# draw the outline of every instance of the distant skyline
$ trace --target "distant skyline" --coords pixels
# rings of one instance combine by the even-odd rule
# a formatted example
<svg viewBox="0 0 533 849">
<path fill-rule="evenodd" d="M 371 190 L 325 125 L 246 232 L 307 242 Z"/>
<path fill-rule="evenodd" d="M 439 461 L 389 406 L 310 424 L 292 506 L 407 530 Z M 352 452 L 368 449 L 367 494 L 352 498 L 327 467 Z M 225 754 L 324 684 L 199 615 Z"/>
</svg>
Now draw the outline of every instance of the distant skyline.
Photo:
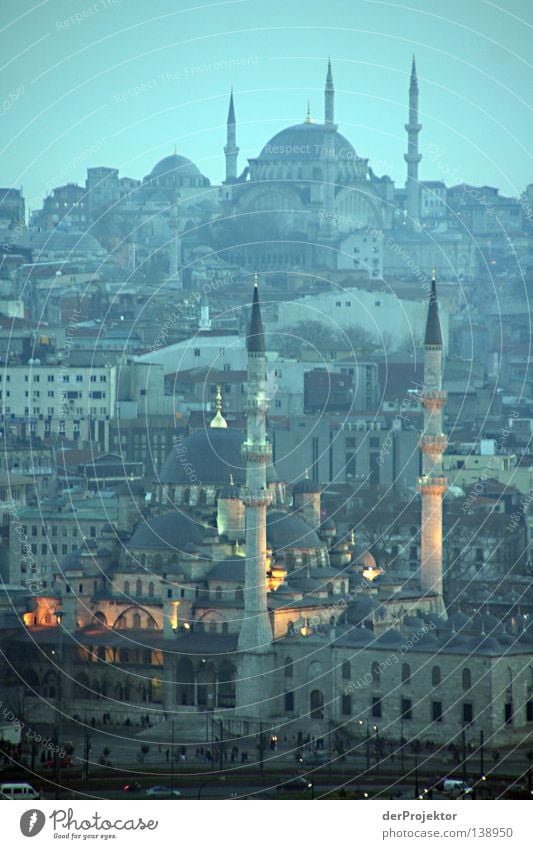
<svg viewBox="0 0 533 849">
<path fill-rule="evenodd" d="M 450 0 L 444 9 L 440 1 L 331 0 L 327 3 L 236 0 L 209 2 L 158 0 L 147 3 L 134 0 L 21 0 L 2 0 L 0 24 L 4 47 L 0 91 L 0 186 L 23 187 L 27 208 L 37 208 L 52 187 L 69 182 L 84 183 L 87 167 L 104 165 L 118 168 L 121 175 L 143 179 L 159 159 L 175 150 L 192 160 L 214 184 L 224 179 L 225 126 L 230 88 L 234 86 L 240 171 L 276 132 L 305 118 L 309 99 L 314 120 L 323 121 L 323 90 L 328 55 L 332 59 L 336 96 L 336 118 L 339 128 L 379 176 L 388 173 L 400 187 L 404 185 L 408 83 L 412 53 L 416 54 L 420 91 L 421 178 L 497 186 L 503 194 L 519 195 L 533 179 L 531 144 L 533 119 L 530 93 L 533 89 L 533 7 L 529 0 L 506 0 L 501 5 L 487 0 Z"/>
</svg>

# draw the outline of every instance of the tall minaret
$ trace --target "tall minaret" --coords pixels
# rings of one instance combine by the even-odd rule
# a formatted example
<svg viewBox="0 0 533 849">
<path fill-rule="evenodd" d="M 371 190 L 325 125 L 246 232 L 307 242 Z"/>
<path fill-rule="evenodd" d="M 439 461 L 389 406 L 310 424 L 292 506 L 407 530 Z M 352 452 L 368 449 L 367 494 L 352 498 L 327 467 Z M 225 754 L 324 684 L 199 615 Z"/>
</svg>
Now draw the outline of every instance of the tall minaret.
<svg viewBox="0 0 533 849">
<path fill-rule="evenodd" d="M 421 495 L 422 506 L 421 531 L 421 581 L 423 589 L 435 592 L 438 597 L 437 612 L 444 613 L 444 606 L 442 592 L 442 500 L 447 488 L 447 479 L 443 476 L 442 457 L 447 445 L 447 439 L 443 432 L 443 409 L 448 395 L 442 388 L 442 367 L 443 345 L 436 288 L 436 274 L 434 270 L 432 280 L 424 342 L 424 389 L 417 395 L 424 410 L 424 427 L 420 442 L 422 454 L 422 476 L 418 481 L 418 489 Z"/>
<path fill-rule="evenodd" d="M 334 88 L 331 64 L 331 60 L 328 60 L 328 64 L 325 91 L 325 126 L 335 129 L 334 118 Z"/>
<path fill-rule="evenodd" d="M 242 455 L 246 465 L 246 484 L 241 496 L 245 506 L 245 543 L 246 549 L 244 603 L 243 619 L 238 641 L 239 659 L 239 673 L 237 683 L 237 711 L 250 716 L 264 717 L 268 690 L 268 674 L 271 669 L 272 631 L 267 605 L 266 510 L 271 501 L 271 494 L 267 486 L 266 469 L 271 457 L 271 447 L 266 436 L 266 416 L 268 408 L 268 400 L 266 394 L 266 363 L 264 335 L 259 302 L 258 279 L 255 274 L 251 318 L 247 336 L 247 349 L 248 355 L 247 376 L 248 390 L 246 402 L 247 428 L 246 439 L 242 447 Z"/>
<path fill-rule="evenodd" d="M 171 210 L 170 216 L 169 227 L 173 233 L 169 245 L 169 279 L 174 282 L 179 286 L 181 286 L 180 276 L 181 242 L 179 228 L 179 213 L 178 200 L 179 194 L 176 192 L 174 203 Z"/>
<path fill-rule="evenodd" d="M 322 158 L 324 162 L 323 173 L 323 209 L 324 213 L 321 222 L 321 236 L 325 239 L 334 239 L 336 234 L 335 217 L 335 191 L 336 157 L 335 135 L 337 127 L 334 121 L 334 88 L 331 63 L 328 59 L 328 64 L 324 96 L 324 127 L 322 151 Z"/>
<path fill-rule="evenodd" d="M 406 183 L 407 201 L 407 212 L 410 226 L 417 230 L 419 226 L 419 185 L 418 166 L 422 157 L 418 150 L 418 135 L 422 127 L 418 122 L 418 96 L 419 92 L 415 60 L 413 56 L 409 90 L 409 122 L 404 126 L 407 133 L 408 141 L 407 152 L 404 156 L 407 166 L 407 179 Z"/>
<path fill-rule="evenodd" d="M 233 94 L 233 89 L 231 89 L 230 101 L 227 120 L 227 143 L 224 150 L 226 161 L 226 177 L 225 182 L 230 183 L 235 182 L 237 178 L 237 164 L 239 149 L 236 143 L 236 124 Z"/>
</svg>

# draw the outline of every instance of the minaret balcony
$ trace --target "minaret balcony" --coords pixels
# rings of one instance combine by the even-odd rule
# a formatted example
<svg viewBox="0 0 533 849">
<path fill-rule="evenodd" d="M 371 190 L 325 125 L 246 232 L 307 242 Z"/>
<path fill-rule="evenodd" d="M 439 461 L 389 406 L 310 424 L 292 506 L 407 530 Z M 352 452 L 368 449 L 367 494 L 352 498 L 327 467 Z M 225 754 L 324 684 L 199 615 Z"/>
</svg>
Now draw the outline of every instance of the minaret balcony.
<svg viewBox="0 0 533 849">
<path fill-rule="evenodd" d="M 424 390 L 419 392 L 417 396 L 419 402 L 424 408 L 434 410 L 439 410 L 443 408 L 447 400 L 447 392 L 444 390 Z"/>
<path fill-rule="evenodd" d="M 246 507 L 262 507 L 266 508 L 271 504 L 273 497 L 272 492 L 267 489 L 254 490 L 250 489 L 243 489 L 241 493 L 241 499 L 245 506 Z"/>
<path fill-rule="evenodd" d="M 433 496 L 440 495 L 444 495 L 448 488 L 448 481 L 446 477 L 434 477 L 425 475 L 417 479 L 417 488 L 422 496 L 427 495 Z"/>
<path fill-rule="evenodd" d="M 245 441 L 241 448 L 241 453 L 244 460 L 256 463 L 266 463 L 271 459 L 272 451 L 271 445 L 267 442 L 253 442 Z"/>
<path fill-rule="evenodd" d="M 248 415 L 266 415 L 269 408 L 269 399 L 265 397 L 260 399 L 253 397 L 245 400 L 243 405 L 245 413 Z"/>
<path fill-rule="evenodd" d="M 445 434 L 433 435 L 425 434 L 421 436 L 419 444 L 420 448 L 423 453 L 438 456 L 443 454 L 448 445 L 448 440 Z"/>
</svg>

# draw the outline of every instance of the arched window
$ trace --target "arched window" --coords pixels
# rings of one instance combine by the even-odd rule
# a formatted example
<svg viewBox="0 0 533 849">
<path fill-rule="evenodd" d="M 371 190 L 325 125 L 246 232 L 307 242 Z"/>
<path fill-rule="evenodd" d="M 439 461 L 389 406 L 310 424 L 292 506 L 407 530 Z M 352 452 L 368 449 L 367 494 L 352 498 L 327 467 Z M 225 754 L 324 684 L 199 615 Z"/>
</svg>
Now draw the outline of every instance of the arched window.
<svg viewBox="0 0 533 849">
<path fill-rule="evenodd" d="M 342 663 L 342 678 L 345 679 L 350 679 L 351 677 L 351 664 L 348 660 Z"/>
<path fill-rule="evenodd" d="M 409 685 L 411 681 L 411 669 L 409 664 L 405 663 L 402 666 L 402 683 L 405 685 Z"/>
<path fill-rule="evenodd" d="M 142 628 L 141 627 L 141 617 L 139 613 L 134 613 L 133 616 L 133 628 L 138 629 Z"/>
<path fill-rule="evenodd" d="M 285 660 L 284 669 L 284 676 L 289 678 L 294 676 L 293 675 L 293 662 L 291 657 L 287 657 Z"/>
<path fill-rule="evenodd" d="M 328 582 L 326 588 L 328 597 L 329 597 L 333 596 L 334 592 L 334 587 L 332 582 Z"/>
<path fill-rule="evenodd" d="M 438 686 L 441 682 L 441 670 L 439 666 L 433 666 L 432 669 L 432 685 L 433 687 Z"/>
<path fill-rule="evenodd" d="M 145 566 L 146 564 L 146 557 L 145 553 L 142 553 L 140 556 L 140 562 L 142 566 Z"/>
<path fill-rule="evenodd" d="M 223 622 L 222 625 L 222 634 L 228 634 L 229 630 L 229 627 L 227 622 Z"/>
<path fill-rule="evenodd" d="M 215 599 L 218 600 L 222 600 L 223 596 L 223 592 L 222 587 L 218 586 L 215 589 Z"/>
<path fill-rule="evenodd" d="M 140 579 L 136 581 L 136 595 L 138 596 L 142 595 L 142 583 Z"/>
<path fill-rule="evenodd" d="M 149 582 L 148 593 L 149 597 L 153 598 L 154 596 L 154 582 L 150 581 L 152 582 Z"/>
<path fill-rule="evenodd" d="M 236 590 L 235 593 L 235 599 L 238 600 L 243 600 L 244 598 L 244 593 L 242 587 L 239 586 Z"/>
<path fill-rule="evenodd" d="M 217 622 L 215 621 L 211 621 L 209 624 L 209 632 L 214 633 L 218 632 L 217 631 Z"/>
<path fill-rule="evenodd" d="M 372 682 L 378 686 L 381 682 L 381 671 L 378 662 L 373 662 L 371 668 L 371 672 Z"/>
<path fill-rule="evenodd" d="M 130 583 L 127 579 L 124 583 L 124 593 L 127 595 L 131 594 L 130 593 Z"/>
<path fill-rule="evenodd" d="M 463 690 L 468 690 L 471 686 L 471 673 L 469 669 L 465 668 L 462 672 L 462 684 Z"/>
</svg>

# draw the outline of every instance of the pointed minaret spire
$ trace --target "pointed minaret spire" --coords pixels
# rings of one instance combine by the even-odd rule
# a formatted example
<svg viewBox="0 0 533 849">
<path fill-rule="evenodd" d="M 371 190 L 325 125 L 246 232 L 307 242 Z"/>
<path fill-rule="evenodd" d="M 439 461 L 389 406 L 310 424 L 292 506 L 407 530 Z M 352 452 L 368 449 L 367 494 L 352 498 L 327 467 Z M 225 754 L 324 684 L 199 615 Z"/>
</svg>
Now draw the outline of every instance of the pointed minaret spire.
<svg viewBox="0 0 533 849">
<path fill-rule="evenodd" d="M 330 128 L 335 126 L 334 117 L 334 88 L 331 64 L 331 60 L 328 58 L 328 65 L 325 89 L 325 126 Z"/>
<path fill-rule="evenodd" d="M 305 122 L 303 123 L 310 124 L 314 123 L 311 112 L 310 103 L 309 99 L 308 101 L 307 112 L 305 120 Z"/>
<path fill-rule="evenodd" d="M 226 161 L 226 183 L 236 182 L 237 177 L 237 164 L 239 149 L 236 143 L 236 122 L 234 105 L 233 88 L 231 90 L 227 121 L 227 143 L 224 150 Z"/>
<path fill-rule="evenodd" d="M 257 271 L 254 275 L 254 284 L 252 305 L 250 322 L 247 335 L 247 349 L 249 353 L 264 353 L 265 349 L 264 337 L 264 333 L 261 315 L 258 290 L 258 283 L 259 281 Z"/>
<path fill-rule="evenodd" d="M 442 348 L 442 334 L 439 315 L 438 300 L 436 286 L 436 269 L 433 269 L 431 287 L 424 342 L 425 346 L 438 346 Z"/>
<path fill-rule="evenodd" d="M 415 58 L 413 54 L 409 91 L 409 120 L 405 127 L 408 139 L 407 153 L 403 156 L 407 166 L 407 178 L 406 182 L 408 223 L 414 229 L 419 229 L 419 176 L 418 167 L 422 157 L 419 153 L 418 136 L 422 126 L 418 121 L 418 85 Z"/>
</svg>

